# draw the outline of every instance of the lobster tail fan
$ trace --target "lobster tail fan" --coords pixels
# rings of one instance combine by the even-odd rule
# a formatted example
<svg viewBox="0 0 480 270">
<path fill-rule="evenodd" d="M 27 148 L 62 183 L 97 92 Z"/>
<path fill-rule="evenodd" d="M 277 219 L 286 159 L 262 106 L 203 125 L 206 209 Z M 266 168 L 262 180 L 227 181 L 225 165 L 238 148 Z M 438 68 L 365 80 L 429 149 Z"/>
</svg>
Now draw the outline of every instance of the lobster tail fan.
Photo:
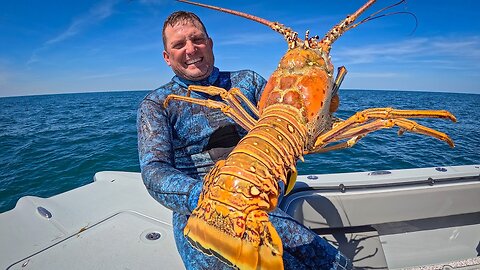
<svg viewBox="0 0 480 270">
<path fill-rule="evenodd" d="M 214 256 L 229 266 L 241 269 L 283 269 L 283 248 L 281 240 L 275 229 L 269 220 L 266 212 L 258 210 L 250 212 L 244 220 L 246 224 L 242 224 L 243 231 L 238 234 L 237 222 L 232 222 L 230 218 L 219 215 L 214 218 L 209 218 L 202 213 L 205 209 L 210 209 L 211 204 L 207 198 L 200 204 L 188 219 L 184 232 L 186 238 L 192 246 L 200 250 L 205 254 Z"/>
</svg>

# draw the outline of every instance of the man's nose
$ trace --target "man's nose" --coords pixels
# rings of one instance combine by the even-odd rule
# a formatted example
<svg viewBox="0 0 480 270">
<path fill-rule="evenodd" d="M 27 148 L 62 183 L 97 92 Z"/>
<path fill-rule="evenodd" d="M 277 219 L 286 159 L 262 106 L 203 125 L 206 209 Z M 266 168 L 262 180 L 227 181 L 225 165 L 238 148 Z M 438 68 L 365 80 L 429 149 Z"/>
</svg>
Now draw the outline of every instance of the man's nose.
<svg viewBox="0 0 480 270">
<path fill-rule="evenodd" d="M 186 53 L 188 54 L 192 54 L 194 53 L 196 49 L 194 44 L 192 43 L 194 42 L 188 41 L 187 42 L 185 46 L 186 46 Z"/>
</svg>

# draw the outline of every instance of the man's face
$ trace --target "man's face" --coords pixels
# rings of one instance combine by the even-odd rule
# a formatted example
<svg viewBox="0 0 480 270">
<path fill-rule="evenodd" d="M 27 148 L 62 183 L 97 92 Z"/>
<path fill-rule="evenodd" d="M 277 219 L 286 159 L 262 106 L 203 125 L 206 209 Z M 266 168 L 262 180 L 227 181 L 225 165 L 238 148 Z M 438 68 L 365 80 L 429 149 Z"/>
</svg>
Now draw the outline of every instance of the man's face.
<svg viewBox="0 0 480 270">
<path fill-rule="evenodd" d="M 165 29 L 165 34 L 166 42 L 163 56 L 166 62 L 173 70 L 175 74 L 188 80 L 195 81 L 201 80 L 207 78 L 212 72 L 214 63 L 213 48 L 213 41 L 208 37 L 199 24 L 190 22 L 181 22 L 172 27 L 169 24 Z"/>
</svg>

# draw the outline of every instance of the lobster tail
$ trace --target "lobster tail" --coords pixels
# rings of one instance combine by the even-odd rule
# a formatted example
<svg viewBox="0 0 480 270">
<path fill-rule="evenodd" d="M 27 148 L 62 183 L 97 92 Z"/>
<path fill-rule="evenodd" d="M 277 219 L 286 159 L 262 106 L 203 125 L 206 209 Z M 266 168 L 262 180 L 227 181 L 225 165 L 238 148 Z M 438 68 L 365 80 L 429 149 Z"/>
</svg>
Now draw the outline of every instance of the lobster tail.
<svg viewBox="0 0 480 270">
<path fill-rule="evenodd" d="M 278 234 L 268 218 L 268 214 L 265 211 L 259 210 L 252 211 L 243 219 L 243 213 L 238 212 L 239 216 L 237 219 L 233 219 L 226 214 L 222 215 L 219 210 L 210 217 L 201 212 L 205 209 L 210 209 L 214 202 L 209 200 L 204 200 L 192 214 L 188 220 L 184 233 L 188 241 L 194 246 L 206 254 L 214 256 L 228 265 L 234 267 L 241 269 L 283 269 L 283 249 L 281 240 Z"/>
<path fill-rule="evenodd" d="M 199 200 L 199 204 L 191 214 L 183 233 L 191 244 L 205 253 L 214 256 L 229 265 L 245 269 L 283 269 L 283 248 L 281 239 L 269 219 L 268 212 L 273 210 L 277 206 L 280 193 L 279 181 L 284 183 L 288 187 L 293 186 L 295 179 L 288 179 L 287 175 L 296 162 L 297 157 L 303 153 L 306 128 L 297 123 L 302 115 L 292 106 L 286 106 L 280 104 L 271 106 L 263 111 L 263 115 L 256 125 L 239 143 L 226 159 L 218 161 L 209 173 L 205 176 L 203 191 Z"/>
</svg>

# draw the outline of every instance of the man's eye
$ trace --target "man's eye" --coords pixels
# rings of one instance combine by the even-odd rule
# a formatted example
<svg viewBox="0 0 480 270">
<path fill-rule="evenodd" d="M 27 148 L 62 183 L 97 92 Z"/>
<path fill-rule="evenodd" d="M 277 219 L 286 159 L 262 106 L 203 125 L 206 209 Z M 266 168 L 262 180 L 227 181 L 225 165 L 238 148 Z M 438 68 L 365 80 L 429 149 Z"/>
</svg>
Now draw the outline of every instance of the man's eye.
<svg viewBox="0 0 480 270">
<path fill-rule="evenodd" d="M 196 38 L 192 41 L 196 44 L 204 44 L 206 41 L 206 39 L 204 38 Z"/>
<path fill-rule="evenodd" d="M 177 49 L 182 49 L 180 48 L 184 47 L 185 43 L 174 43 L 172 46 L 172 48 Z"/>
</svg>

